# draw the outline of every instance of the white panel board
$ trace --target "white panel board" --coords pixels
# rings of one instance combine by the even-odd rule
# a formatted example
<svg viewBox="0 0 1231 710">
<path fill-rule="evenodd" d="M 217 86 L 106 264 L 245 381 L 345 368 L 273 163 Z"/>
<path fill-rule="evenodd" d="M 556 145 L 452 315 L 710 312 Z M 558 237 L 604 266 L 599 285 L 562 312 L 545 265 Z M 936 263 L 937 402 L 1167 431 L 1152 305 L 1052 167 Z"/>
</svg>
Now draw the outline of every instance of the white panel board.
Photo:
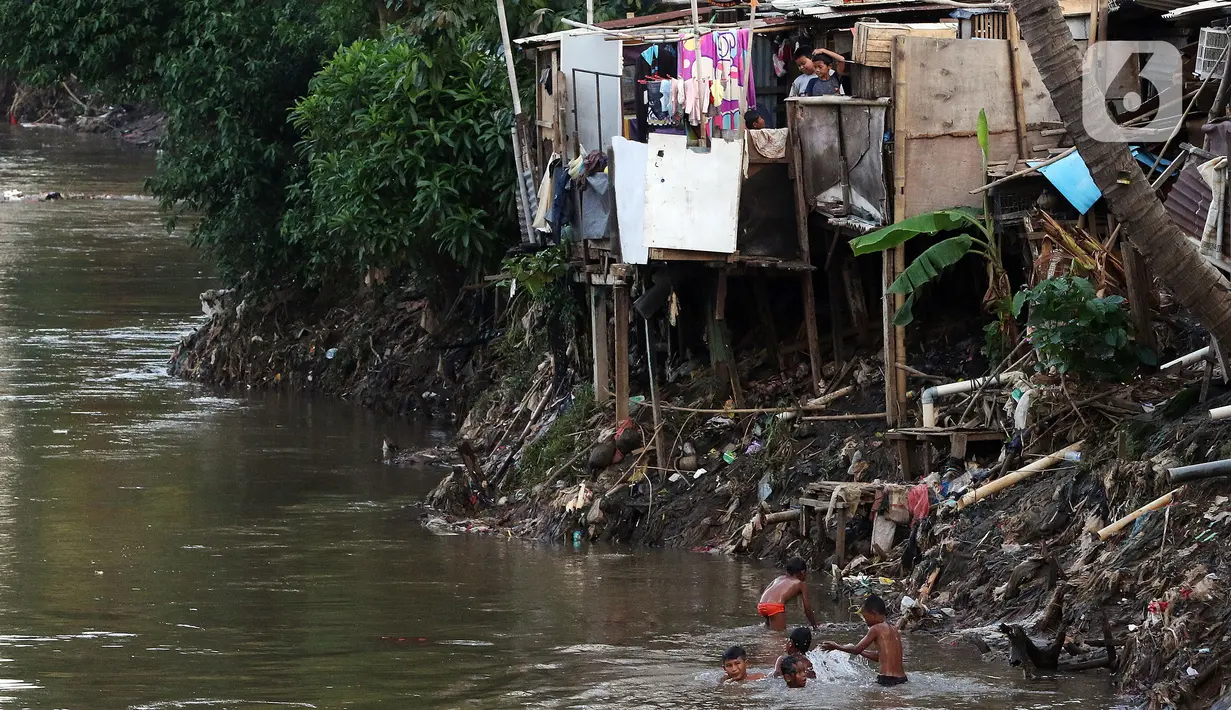
<svg viewBox="0 0 1231 710">
<path fill-rule="evenodd" d="M 684 136 L 653 133 L 649 138 L 645 179 L 644 242 L 646 247 L 732 253 L 736 250 L 739 196 L 741 181 L 744 145 L 742 140 L 730 141 L 715 139 L 708 154 L 689 150 Z"/>
<path fill-rule="evenodd" d="M 649 148 L 647 144 L 633 141 L 618 136 L 613 139 L 614 161 L 612 169 L 615 177 L 616 207 L 622 263 L 648 264 L 648 249 L 643 238 L 643 223 L 645 203 L 646 169 Z"/>
<path fill-rule="evenodd" d="M 622 41 L 607 41 L 605 34 L 564 36 L 561 41 L 561 70 L 568 84 L 570 105 L 566 122 L 574 144 L 579 139 L 584 151 L 605 150 L 611 146 L 612 137 L 622 134 L 622 103 L 621 99 Z M 616 76 L 600 76 L 573 69 L 600 72 Z M 602 127 L 598 126 L 601 113 Z"/>
</svg>

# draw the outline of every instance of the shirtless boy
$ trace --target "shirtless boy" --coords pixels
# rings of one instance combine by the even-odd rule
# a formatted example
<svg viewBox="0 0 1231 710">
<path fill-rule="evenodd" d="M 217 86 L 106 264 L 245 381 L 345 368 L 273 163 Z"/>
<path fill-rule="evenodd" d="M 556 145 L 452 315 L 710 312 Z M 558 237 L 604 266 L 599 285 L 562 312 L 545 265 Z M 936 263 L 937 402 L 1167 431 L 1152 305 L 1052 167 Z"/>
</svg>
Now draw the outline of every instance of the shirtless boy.
<svg viewBox="0 0 1231 710">
<path fill-rule="evenodd" d="M 807 574 L 807 566 L 803 559 L 796 557 L 790 559 L 786 564 L 786 573 L 776 578 L 764 591 L 757 606 L 758 613 L 765 618 L 766 625 L 771 629 L 778 631 L 786 631 L 786 603 L 797 597 L 800 598 L 804 613 L 813 628 L 817 628 L 817 623 L 808 598 L 806 582 Z"/>
<path fill-rule="evenodd" d="M 775 675 L 781 675 L 781 663 L 787 658 L 794 658 L 799 669 L 803 671 L 810 680 L 817 677 L 812 663 L 806 654 L 812 648 L 812 633 L 808 628 L 800 626 L 794 629 L 787 638 L 784 649 L 785 655 L 778 658 L 776 665 Z"/>
<path fill-rule="evenodd" d="M 865 601 L 860 612 L 870 630 L 857 645 L 842 645 L 829 641 L 822 643 L 821 647 L 827 651 L 841 651 L 854 655 L 859 655 L 879 663 L 879 673 L 876 682 L 883 686 L 893 686 L 908 682 L 903 667 L 903 654 L 900 634 L 896 628 L 886 623 L 887 608 L 883 600 L 877 595 L 871 595 Z M 869 650 L 870 645 L 875 645 L 877 650 Z"/>
<path fill-rule="evenodd" d="M 795 658 L 788 656 L 782 660 L 780 671 L 788 688 L 805 688 L 807 680 L 807 675 L 798 665 Z"/>
<path fill-rule="evenodd" d="M 722 657 L 723 669 L 725 673 L 724 677 L 720 680 L 720 684 L 760 680 L 766 677 L 764 673 L 749 673 L 747 666 L 747 655 L 745 649 L 741 646 L 735 645 L 725 651 Z"/>
</svg>

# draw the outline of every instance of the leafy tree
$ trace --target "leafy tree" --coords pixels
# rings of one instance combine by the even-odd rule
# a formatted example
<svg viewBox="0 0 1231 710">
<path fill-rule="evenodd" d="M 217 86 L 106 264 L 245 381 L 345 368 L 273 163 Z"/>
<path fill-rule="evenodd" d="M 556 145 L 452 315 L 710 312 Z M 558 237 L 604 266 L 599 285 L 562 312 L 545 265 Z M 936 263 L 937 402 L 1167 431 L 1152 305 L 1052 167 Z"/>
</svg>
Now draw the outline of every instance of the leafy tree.
<svg viewBox="0 0 1231 710">
<path fill-rule="evenodd" d="M 168 114 L 167 133 L 151 189 L 172 217 L 193 216 L 192 240 L 216 260 L 226 278 L 248 273 L 260 280 L 318 283 L 372 266 L 405 266 L 418 273 L 452 275 L 487 264 L 511 236 L 513 171 L 508 152 L 510 119 L 493 0 L 177 0 L 0 0 L 0 23 L 20 31 L 0 32 L 0 68 L 27 83 L 48 87 L 73 76 L 119 101 L 149 101 Z M 559 17 L 584 17 L 582 0 L 507 0 L 511 33 L 553 30 Z M 597 20 L 650 9 L 645 0 L 597 4 Z M 390 26 L 385 39 L 371 39 Z"/>
<path fill-rule="evenodd" d="M 293 109 L 292 124 L 304 137 L 299 149 L 307 167 L 304 179 L 292 186 L 292 207 L 282 225 L 287 243 L 301 244 L 311 257 L 310 276 L 320 280 L 342 270 L 400 266 L 437 279 L 489 265 L 515 235 L 512 204 L 515 176 L 509 150 L 512 116 L 504 67 L 491 44 L 475 33 L 429 47 L 421 37 L 392 30 L 384 39 L 359 41 L 341 50 L 312 81 L 310 94 Z"/>
</svg>

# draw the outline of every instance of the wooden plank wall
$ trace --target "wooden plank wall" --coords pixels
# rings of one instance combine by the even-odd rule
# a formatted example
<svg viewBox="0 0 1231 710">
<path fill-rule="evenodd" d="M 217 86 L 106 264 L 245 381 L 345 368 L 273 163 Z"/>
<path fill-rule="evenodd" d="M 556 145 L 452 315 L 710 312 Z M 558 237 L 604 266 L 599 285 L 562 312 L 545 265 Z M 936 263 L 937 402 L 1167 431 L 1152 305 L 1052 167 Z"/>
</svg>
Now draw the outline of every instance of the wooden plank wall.
<svg viewBox="0 0 1231 710">
<path fill-rule="evenodd" d="M 894 220 L 899 220 L 928 211 L 962 205 L 981 206 L 981 196 L 968 193 L 985 183 L 976 132 L 979 110 L 985 110 L 989 122 L 991 160 L 1046 158 L 1046 147 L 1056 145 L 1056 137 L 1043 138 L 1038 131 L 1060 120 L 1026 47 L 1019 50 L 1022 96 L 1028 131 L 1027 143 L 1032 149 L 1043 148 L 1026 157 L 1018 154 L 1013 85 L 1008 42 L 1003 40 L 956 40 L 901 36 L 895 38 L 894 68 L 895 88 L 895 171 Z"/>
</svg>

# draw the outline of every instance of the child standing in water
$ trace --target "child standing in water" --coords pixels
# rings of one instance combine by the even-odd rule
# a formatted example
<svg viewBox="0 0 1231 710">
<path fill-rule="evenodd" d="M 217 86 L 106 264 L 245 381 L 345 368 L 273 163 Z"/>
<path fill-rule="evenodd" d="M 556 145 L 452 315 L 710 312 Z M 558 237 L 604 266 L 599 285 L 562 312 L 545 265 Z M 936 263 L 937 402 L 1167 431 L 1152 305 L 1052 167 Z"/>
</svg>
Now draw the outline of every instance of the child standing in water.
<svg viewBox="0 0 1231 710">
<path fill-rule="evenodd" d="M 841 651 L 854 655 L 859 655 L 879 663 L 879 673 L 876 682 L 883 686 L 893 686 L 908 682 L 903 667 L 903 657 L 901 637 L 897 629 L 886 623 L 887 608 L 883 600 L 877 595 L 871 595 L 865 601 L 860 612 L 870 630 L 857 645 L 841 645 L 831 641 L 822 642 L 822 648 L 827 651 Z M 876 645 L 876 650 L 868 650 L 871 645 Z"/>
<path fill-rule="evenodd" d="M 806 654 L 812 648 L 812 633 L 808 628 L 800 626 L 793 630 L 786 640 L 784 651 L 786 655 L 779 658 L 776 664 L 775 675 L 781 675 L 781 664 L 787 658 L 793 658 L 797 666 L 810 680 L 817 677 L 812 663 Z"/>
<path fill-rule="evenodd" d="M 758 613 L 764 618 L 767 626 L 775 631 L 786 631 L 786 603 L 799 596 L 806 617 L 813 628 L 818 626 L 808 598 L 806 581 L 807 577 L 807 564 L 802 558 L 796 557 L 787 561 L 785 573 L 777 578 L 764 590 L 757 607 Z"/>
<path fill-rule="evenodd" d="M 723 668 L 725 675 L 720 681 L 721 684 L 760 680 L 766 677 L 764 673 L 749 673 L 747 666 L 747 655 L 745 649 L 741 646 L 737 645 L 731 647 L 724 652 L 722 659 Z"/>
</svg>

